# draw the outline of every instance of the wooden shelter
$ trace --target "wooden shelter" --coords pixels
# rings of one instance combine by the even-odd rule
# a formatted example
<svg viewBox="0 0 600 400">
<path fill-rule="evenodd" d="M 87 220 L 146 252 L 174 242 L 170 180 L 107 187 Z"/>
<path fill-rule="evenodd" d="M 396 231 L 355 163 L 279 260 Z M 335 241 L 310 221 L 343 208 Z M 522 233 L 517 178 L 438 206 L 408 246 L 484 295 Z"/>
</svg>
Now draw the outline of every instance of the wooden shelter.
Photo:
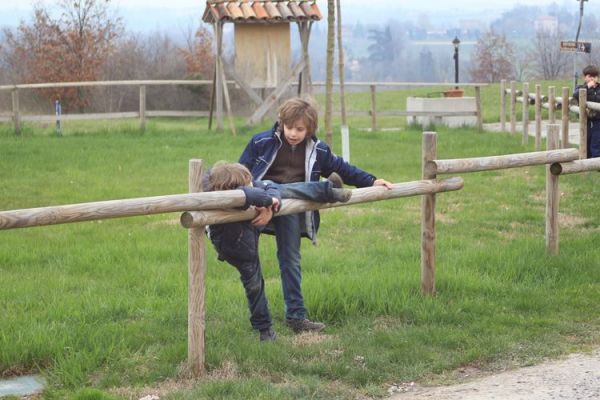
<svg viewBox="0 0 600 400">
<path fill-rule="evenodd" d="M 223 99 L 231 122 L 231 105 L 226 83 L 226 75 L 234 79 L 238 85 L 258 106 L 247 122 L 248 125 L 254 125 L 268 112 L 286 92 L 292 83 L 299 80 L 299 93 L 311 92 L 310 63 L 308 49 L 310 34 L 313 22 L 323 19 L 315 0 L 308 1 L 300 0 L 274 0 L 262 1 L 240 0 L 233 1 L 225 0 L 207 0 L 202 21 L 213 25 L 216 42 L 215 72 L 213 86 L 214 99 L 211 103 L 216 102 L 217 129 L 223 129 Z M 235 47 L 234 67 L 228 66 L 223 59 L 223 27 L 225 23 L 234 23 Z M 303 52 L 300 60 L 292 67 L 291 60 L 290 25 L 293 21 L 297 24 Z M 272 92 L 264 99 L 256 93 L 255 89 L 268 89 Z"/>
</svg>

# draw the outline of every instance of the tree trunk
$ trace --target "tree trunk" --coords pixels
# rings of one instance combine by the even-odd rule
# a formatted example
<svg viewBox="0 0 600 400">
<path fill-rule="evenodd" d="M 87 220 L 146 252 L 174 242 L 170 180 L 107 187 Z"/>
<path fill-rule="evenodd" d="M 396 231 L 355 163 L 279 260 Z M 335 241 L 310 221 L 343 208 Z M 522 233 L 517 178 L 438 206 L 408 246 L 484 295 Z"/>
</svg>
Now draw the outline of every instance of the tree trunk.
<svg viewBox="0 0 600 400">
<path fill-rule="evenodd" d="M 345 83 L 344 66 L 345 66 L 344 59 L 343 41 L 342 32 L 342 26 L 341 9 L 340 0 L 336 0 L 337 14 L 337 41 L 338 47 L 339 85 L 340 102 L 341 112 L 341 122 L 342 126 L 347 126 L 346 110 L 345 97 L 345 92 L 344 81 Z"/>
<path fill-rule="evenodd" d="M 328 20 L 327 43 L 326 81 L 326 93 L 325 116 L 325 121 L 326 141 L 331 147 L 333 142 L 332 113 L 333 71 L 334 44 L 335 5 L 334 0 L 328 0 Z"/>
</svg>

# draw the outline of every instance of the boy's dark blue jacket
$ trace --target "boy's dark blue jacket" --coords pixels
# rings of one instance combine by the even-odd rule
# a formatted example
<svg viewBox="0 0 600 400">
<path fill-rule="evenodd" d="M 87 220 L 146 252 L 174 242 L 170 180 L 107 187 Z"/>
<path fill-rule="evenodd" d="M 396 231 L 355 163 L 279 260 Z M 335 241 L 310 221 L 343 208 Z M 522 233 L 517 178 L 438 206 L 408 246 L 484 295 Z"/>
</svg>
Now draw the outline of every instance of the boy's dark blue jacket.
<svg viewBox="0 0 600 400">
<path fill-rule="evenodd" d="M 368 187 L 373 185 L 376 177 L 352 165 L 333 153 L 327 144 L 319 140 L 317 136 L 313 135 L 306 139 L 305 170 L 305 181 L 310 182 L 319 181 L 321 177 L 327 177 L 334 171 L 342 177 L 344 183 L 358 187 Z M 282 145 L 282 139 L 276 122 L 272 129 L 258 134 L 251 139 L 240 158 L 239 162 L 247 167 L 255 180 L 261 180 L 273 163 L 278 152 Z M 320 220 L 318 211 L 311 211 L 306 213 L 302 235 L 315 240 Z M 272 233 L 268 226 L 265 232 Z"/>
<path fill-rule="evenodd" d="M 252 225 L 250 221 L 242 221 L 230 223 L 213 225 L 209 225 L 208 232 L 211 241 L 217 251 L 219 260 L 224 260 L 238 262 L 253 262 L 257 260 L 258 256 L 258 239 L 261 228 Z M 273 197 L 277 198 L 281 205 L 281 198 L 280 191 L 271 184 L 263 182 L 253 182 L 253 187 L 240 187 L 239 189 L 243 190 L 246 196 L 246 202 L 243 208 L 246 209 L 251 206 L 266 207 L 271 206 Z"/>
</svg>

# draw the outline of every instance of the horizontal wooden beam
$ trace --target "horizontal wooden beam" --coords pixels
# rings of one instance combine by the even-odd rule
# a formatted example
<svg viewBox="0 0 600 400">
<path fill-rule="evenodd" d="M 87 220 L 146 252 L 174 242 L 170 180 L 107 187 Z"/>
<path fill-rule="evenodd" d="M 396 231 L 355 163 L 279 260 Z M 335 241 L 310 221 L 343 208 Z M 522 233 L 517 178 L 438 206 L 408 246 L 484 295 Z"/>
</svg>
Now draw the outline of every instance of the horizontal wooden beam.
<svg viewBox="0 0 600 400">
<path fill-rule="evenodd" d="M 40 83 L 32 84 L 1 85 L 0 90 L 29 89 L 36 89 L 59 88 L 72 87 L 117 86 L 135 86 L 144 85 L 148 86 L 159 85 L 174 85 L 191 86 L 212 85 L 212 80 L 126 80 L 124 81 L 93 81 L 71 82 Z M 228 84 L 235 84 L 235 81 L 227 81 Z"/>
<path fill-rule="evenodd" d="M 600 170 L 600 158 L 592 158 L 588 159 L 576 160 L 575 161 L 563 163 L 555 163 L 551 164 L 550 168 L 552 175 L 564 175 L 577 173 L 589 171 L 595 171 Z"/>
<path fill-rule="evenodd" d="M 376 186 L 352 190 L 352 198 L 346 203 L 321 203 L 291 199 L 284 199 L 281 209 L 277 215 L 284 215 L 313 210 L 322 209 L 389 199 L 459 190 L 463 188 L 465 182 L 459 176 L 443 180 L 425 180 L 394 184 L 393 189 L 389 190 L 381 186 Z M 183 227 L 190 228 L 207 225 L 233 222 L 253 219 L 256 215 L 256 211 L 252 209 L 242 211 L 236 210 L 217 210 L 189 212 L 182 213 L 180 220 Z"/>
<path fill-rule="evenodd" d="M 78 222 L 104 219 L 187 211 L 240 207 L 245 204 L 245 196 L 242 190 L 221 191 L 172 195 L 104 201 L 16 210 L 0 211 L 0 230 Z"/>
<path fill-rule="evenodd" d="M 431 87 L 450 86 L 455 87 L 457 83 L 451 82 L 385 82 L 381 81 L 375 82 L 366 82 L 344 82 L 344 86 L 348 87 L 365 86 L 390 87 Z M 460 83 L 459 86 L 464 87 L 485 87 L 490 85 L 487 83 Z M 311 84 L 314 86 L 325 86 L 327 82 L 320 81 L 316 81 Z M 332 83 L 335 86 L 339 86 L 340 83 L 337 81 Z M 293 84 L 297 86 L 297 83 Z"/>
<path fill-rule="evenodd" d="M 575 160 L 579 158 L 579 152 L 576 148 L 523 153 L 474 158 L 458 159 L 436 160 L 427 162 L 426 169 L 429 173 L 436 174 L 450 174 L 468 172 L 474 172 L 503 169 L 540 165 L 571 161 Z"/>
</svg>

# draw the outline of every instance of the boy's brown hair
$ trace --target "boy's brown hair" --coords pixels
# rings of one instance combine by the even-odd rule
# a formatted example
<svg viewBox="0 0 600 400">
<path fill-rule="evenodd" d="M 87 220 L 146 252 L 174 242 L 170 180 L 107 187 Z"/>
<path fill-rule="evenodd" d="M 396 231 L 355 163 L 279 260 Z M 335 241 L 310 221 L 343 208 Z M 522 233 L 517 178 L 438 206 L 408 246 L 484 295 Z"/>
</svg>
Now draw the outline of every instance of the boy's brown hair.
<svg viewBox="0 0 600 400">
<path fill-rule="evenodd" d="M 595 66 L 593 65 L 589 65 L 585 67 L 582 72 L 583 76 L 589 75 L 593 77 L 598 77 L 599 73 L 599 69 Z"/>
<path fill-rule="evenodd" d="M 235 189 L 241 186 L 246 186 L 253 181 L 250 171 L 246 167 L 239 163 L 230 163 L 223 161 L 218 161 L 210 171 L 208 180 L 210 191 L 228 190 Z"/>
<path fill-rule="evenodd" d="M 303 121 L 307 128 L 307 137 L 309 137 L 316 133 L 318 126 L 318 113 L 315 103 L 309 98 L 304 98 L 296 97 L 288 100 L 280 107 L 278 113 L 280 125 L 280 128 L 283 129 L 283 125 L 292 126 L 299 120 Z"/>
</svg>

